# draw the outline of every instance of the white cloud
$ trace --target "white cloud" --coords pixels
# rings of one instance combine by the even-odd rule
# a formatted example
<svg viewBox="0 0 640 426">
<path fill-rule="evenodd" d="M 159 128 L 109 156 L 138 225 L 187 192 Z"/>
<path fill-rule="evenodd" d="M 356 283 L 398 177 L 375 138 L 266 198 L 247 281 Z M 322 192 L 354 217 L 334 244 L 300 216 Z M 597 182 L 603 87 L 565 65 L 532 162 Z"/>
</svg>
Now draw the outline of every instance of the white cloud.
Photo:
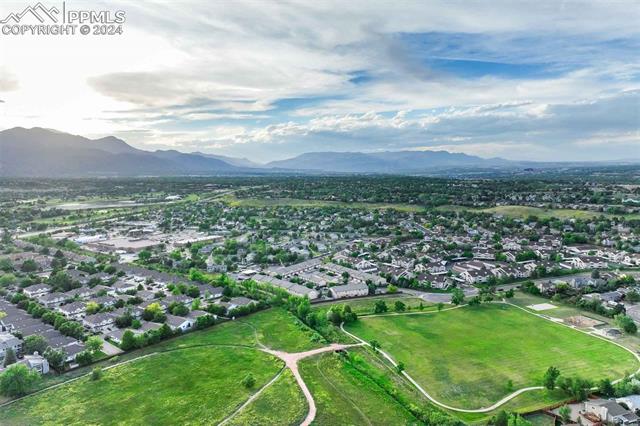
<svg viewBox="0 0 640 426">
<path fill-rule="evenodd" d="M 627 113 L 602 107 L 602 99 L 619 98 L 621 93 L 640 89 L 640 64 L 635 53 L 639 38 L 640 9 L 624 2 L 490 2 L 444 1 L 390 3 L 386 1 L 311 2 L 301 1 L 283 2 L 82 2 L 83 8 L 124 9 L 127 13 L 124 35 L 104 37 L 0 37 L 0 89 L 3 101 L 0 110 L 4 126 L 43 126 L 91 136 L 110 134 L 126 135 L 128 141 L 143 147 L 177 147 L 196 150 L 224 149 L 228 153 L 268 158 L 321 149 L 414 149 L 421 146 L 450 146 L 485 155 L 512 155 L 511 147 L 523 144 L 517 155 L 554 156 L 549 140 L 563 148 L 556 151 L 569 156 L 569 145 L 586 141 L 629 139 L 639 127 L 633 104 L 626 103 Z M 434 55 L 464 58 L 482 51 L 488 60 L 548 62 L 567 69 L 544 76 L 513 78 L 498 75 L 472 78 L 431 69 L 424 61 Z M 402 33 L 440 34 L 440 40 L 430 39 L 423 56 L 402 41 Z M 1 2 L 0 15 L 25 7 L 23 2 Z M 283 99 L 323 98 L 319 101 L 283 107 Z M 349 80 L 360 71 L 371 78 L 366 84 L 354 85 Z M 589 155 L 604 144 L 590 142 Z M 454 48 L 452 40 L 464 36 L 465 42 Z"/>
</svg>

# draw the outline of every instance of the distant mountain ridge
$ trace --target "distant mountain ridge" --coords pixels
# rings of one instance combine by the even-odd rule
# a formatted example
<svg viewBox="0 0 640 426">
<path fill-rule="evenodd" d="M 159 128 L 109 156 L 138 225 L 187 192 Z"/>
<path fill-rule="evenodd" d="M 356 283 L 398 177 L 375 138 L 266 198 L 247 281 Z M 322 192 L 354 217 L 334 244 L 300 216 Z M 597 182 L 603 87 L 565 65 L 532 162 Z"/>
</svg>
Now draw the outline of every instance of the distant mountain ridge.
<svg viewBox="0 0 640 426">
<path fill-rule="evenodd" d="M 17 127 L 0 132 L 0 176 L 32 177 L 133 176 L 210 175 L 235 173 L 240 174 L 249 171 L 217 159 L 173 151 L 146 151 L 135 148 L 118 138 L 111 136 L 93 140 L 83 137 L 41 128 L 28 129 Z"/>
<path fill-rule="evenodd" d="M 514 170 L 576 166 L 582 167 L 599 164 L 633 164 L 632 159 L 623 162 L 559 163 L 520 161 L 512 161 L 499 158 L 486 158 L 460 153 L 452 153 L 445 151 L 391 151 L 370 153 L 354 152 L 315 152 L 305 153 L 292 158 L 261 164 L 248 159 L 196 152 L 185 153 L 174 150 L 146 151 L 132 147 L 122 140 L 113 136 L 92 139 L 48 129 L 15 127 L 0 132 L 0 176 L 15 177 L 80 177 L 103 176 L 166 176 L 195 175 L 199 176 L 234 175 L 352 173 L 371 174 L 454 174 L 461 170 L 474 173 L 478 170 Z"/>
<path fill-rule="evenodd" d="M 487 159 L 460 153 L 452 153 L 445 151 L 388 151 L 375 153 L 347 152 L 322 152 L 306 153 L 290 159 L 270 162 L 265 166 L 291 169 L 325 171 L 335 172 L 376 173 L 413 173 L 436 168 L 451 167 L 496 167 L 508 165 L 512 162 L 498 158 Z"/>
</svg>

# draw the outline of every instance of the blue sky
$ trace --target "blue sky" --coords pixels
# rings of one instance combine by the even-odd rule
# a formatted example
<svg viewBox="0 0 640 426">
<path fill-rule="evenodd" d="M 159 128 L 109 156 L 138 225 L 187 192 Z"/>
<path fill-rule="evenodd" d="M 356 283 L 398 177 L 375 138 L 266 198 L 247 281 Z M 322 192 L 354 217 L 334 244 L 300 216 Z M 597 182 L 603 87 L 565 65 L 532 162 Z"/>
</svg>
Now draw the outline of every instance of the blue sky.
<svg viewBox="0 0 640 426">
<path fill-rule="evenodd" d="M 93 137 L 113 134 L 142 149 L 173 149 L 243 156 L 263 162 L 314 151 L 366 151 L 443 149 L 483 156 L 528 160 L 595 160 L 640 157 L 640 6 L 634 1 L 598 2 L 429 1 L 425 2 L 272 2 L 238 1 L 233 4 L 194 2 L 88 2 L 82 6 L 126 10 L 125 33 L 117 37 L 72 38 L 0 37 L 0 112 L 3 126 L 43 126 Z M 0 15 L 24 6 L 21 2 L 2 2 Z M 47 59 L 56 64 L 43 73 L 34 58 Z"/>
</svg>

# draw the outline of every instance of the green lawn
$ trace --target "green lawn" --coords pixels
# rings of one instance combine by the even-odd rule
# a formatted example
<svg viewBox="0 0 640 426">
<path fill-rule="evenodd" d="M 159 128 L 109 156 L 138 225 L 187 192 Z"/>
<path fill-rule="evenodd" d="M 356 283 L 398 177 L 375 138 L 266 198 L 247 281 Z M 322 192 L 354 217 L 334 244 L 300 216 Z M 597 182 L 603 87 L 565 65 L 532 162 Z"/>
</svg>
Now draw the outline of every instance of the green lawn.
<svg viewBox="0 0 640 426">
<path fill-rule="evenodd" d="M 159 344 L 165 347 L 184 347 L 202 344 L 227 344 L 257 346 L 259 342 L 272 349 L 290 352 L 299 352 L 324 346 L 328 343 L 321 341 L 314 341 L 317 337 L 314 331 L 302 323 L 290 313 L 282 309 L 273 308 L 231 321 L 223 323 L 208 329 L 187 334 L 181 337 Z"/>
<path fill-rule="evenodd" d="M 254 349 L 219 347 L 202 347 L 177 350 L 158 354 L 107 370 L 99 381 L 92 381 L 87 377 L 46 392 L 26 398 L 0 410 L 0 425 L 29 425 L 34 424 L 67 425 L 93 424 L 108 425 L 123 424 L 136 425 L 216 424 L 230 414 L 256 390 L 275 376 L 284 364 L 275 358 Z M 239 383 L 250 371 L 256 379 L 256 386 L 250 391 Z"/>
<path fill-rule="evenodd" d="M 519 218 L 523 219 L 532 216 L 536 216 L 541 219 L 549 218 L 568 219 L 587 219 L 602 216 L 606 216 L 610 217 L 621 216 L 630 219 L 637 219 L 639 215 L 630 214 L 628 215 L 618 215 L 587 210 L 561 209 L 552 209 L 514 205 L 497 206 L 488 208 L 477 208 L 455 205 L 445 205 L 437 208 L 437 210 L 446 211 L 468 211 L 480 213 L 498 214 L 513 218 Z"/>
<path fill-rule="evenodd" d="M 381 301 L 385 302 L 390 312 L 394 310 L 394 305 L 396 301 L 401 301 L 407 308 L 418 309 L 421 303 L 425 311 L 435 309 L 435 305 L 416 297 L 397 295 L 399 296 L 386 296 L 361 299 L 349 300 L 343 302 L 329 303 L 314 306 L 314 309 L 323 310 L 328 310 L 332 306 L 338 306 L 349 305 L 353 311 L 359 315 L 368 314 L 373 314 L 376 302 Z"/>
<path fill-rule="evenodd" d="M 351 425 L 405 425 L 415 422 L 413 416 L 403 407 L 368 377 L 350 365 L 343 362 L 334 354 L 325 354 L 300 361 L 300 371 L 315 400 L 317 408 L 317 414 L 314 424 L 331 426 L 338 425 L 346 426 Z"/>
<path fill-rule="evenodd" d="M 253 425 L 255 426 L 262 425 L 266 426 L 277 425 L 287 426 L 292 425 L 298 425 L 305 417 L 308 409 L 306 401 L 290 370 L 285 370 L 281 376 L 255 400 L 236 415 L 227 424 L 231 426 Z"/>
<path fill-rule="evenodd" d="M 334 207 L 338 208 L 365 209 L 377 210 L 382 209 L 391 209 L 406 212 L 419 212 L 426 211 L 424 207 L 419 205 L 399 203 L 376 203 L 354 202 L 348 202 L 321 200 L 312 200 L 285 198 L 237 198 L 232 195 L 228 195 L 222 198 L 229 205 L 235 207 L 288 207 L 315 208 Z"/>
<path fill-rule="evenodd" d="M 120 355 L 87 367 L 80 367 L 62 375 L 46 375 L 43 380 L 38 383 L 34 391 L 70 380 L 88 373 L 96 366 L 105 367 L 152 353 L 180 349 L 196 348 L 205 345 L 243 345 L 254 350 L 258 345 L 257 336 L 261 343 L 273 349 L 295 352 L 312 349 L 323 346 L 323 343 L 311 341 L 315 334 L 305 326 L 301 326 L 295 317 L 283 309 L 273 308 L 237 320 L 223 323 L 204 330 L 192 332 L 185 335 L 164 341 L 158 344 Z M 0 402 L 4 402 L 5 398 L 0 398 Z"/>
<path fill-rule="evenodd" d="M 617 378 L 638 369 L 638 363 L 632 354 L 607 342 L 540 318 L 508 305 L 492 304 L 429 314 L 362 318 L 348 327 L 349 331 L 368 341 L 375 339 L 397 360 L 405 364 L 407 372 L 439 401 L 461 408 L 476 408 L 489 405 L 512 392 L 507 388 L 508 381 L 512 380 L 514 389 L 539 385 L 545 370 L 552 365 L 557 366 L 565 376 L 579 375 L 588 379 Z"/>
</svg>

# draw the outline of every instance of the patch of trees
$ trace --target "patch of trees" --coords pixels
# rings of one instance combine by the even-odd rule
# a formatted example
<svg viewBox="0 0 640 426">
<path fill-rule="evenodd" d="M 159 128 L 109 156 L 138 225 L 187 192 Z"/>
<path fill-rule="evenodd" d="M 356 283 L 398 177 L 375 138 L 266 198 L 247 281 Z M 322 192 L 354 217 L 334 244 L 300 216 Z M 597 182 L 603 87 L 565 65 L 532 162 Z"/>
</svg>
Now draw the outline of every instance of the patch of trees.
<svg viewBox="0 0 640 426">
<path fill-rule="evenodd" d="M 84 340 L 84 327 L 78 322 L 73 320 L 69 320 L 61 314 L 48 310 L 38 303 L 29 299 L 23 293 L 16 293 L 11 300 L 18 308 L 25 310 L 35 318 L 41 318 L 43 322 L 51 325 L 62 334 L 81 340 Z"/>
<path fill-rule="evenodd" d="M 0 393 L 9 397 L 15 397 L 24 395 L 29 392 L 32 388 L 40 379 L 39 373 L 29 369 L 25 364 L 15 364 L 8 367 L 4 372 L 0 374 Z"/>
</svg>

